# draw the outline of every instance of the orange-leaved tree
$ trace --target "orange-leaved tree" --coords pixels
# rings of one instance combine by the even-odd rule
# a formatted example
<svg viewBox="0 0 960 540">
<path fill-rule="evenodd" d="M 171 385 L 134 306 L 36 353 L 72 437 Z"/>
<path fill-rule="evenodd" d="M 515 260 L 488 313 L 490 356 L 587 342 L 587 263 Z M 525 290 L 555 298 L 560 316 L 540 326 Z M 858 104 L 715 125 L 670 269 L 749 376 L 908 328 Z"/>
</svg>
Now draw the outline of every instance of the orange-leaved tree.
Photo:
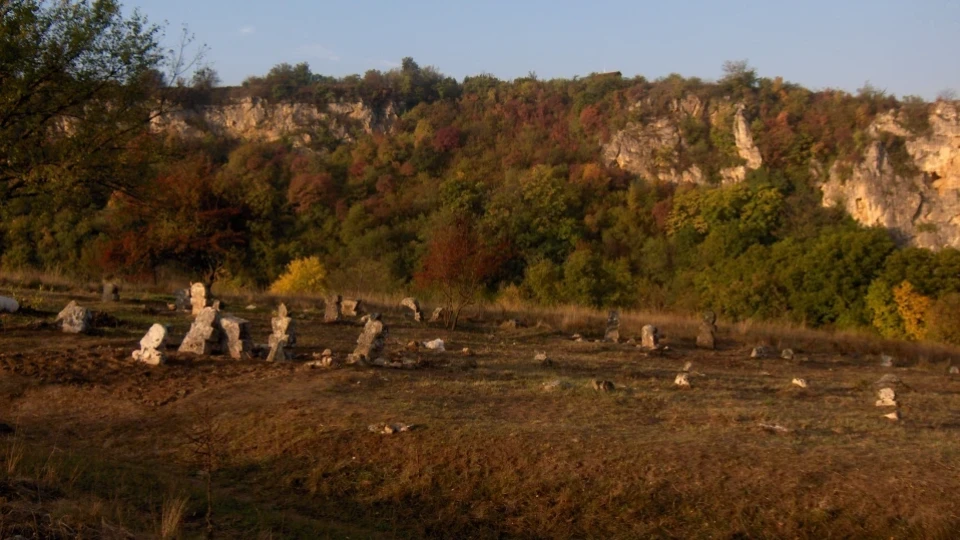
<svg viewBox="0 0 960 540">
<path fill-rule="evenodd" d="M 421 287 L 435 291 L 442 298 L 446 314 L 445 324 L 452 329 L 456 328 L 463 309 L 477 302 L 478 298 L 490 279 L 494 277 L 506 259 L 506 245 L 490 245 L 484 241 L 470 222 L 460 219 L 450 226 L 437 231 L 428 243 L 427 252 L 421 262 L 421 270 L 415 274 L 415 281 Z"/>
</svg>

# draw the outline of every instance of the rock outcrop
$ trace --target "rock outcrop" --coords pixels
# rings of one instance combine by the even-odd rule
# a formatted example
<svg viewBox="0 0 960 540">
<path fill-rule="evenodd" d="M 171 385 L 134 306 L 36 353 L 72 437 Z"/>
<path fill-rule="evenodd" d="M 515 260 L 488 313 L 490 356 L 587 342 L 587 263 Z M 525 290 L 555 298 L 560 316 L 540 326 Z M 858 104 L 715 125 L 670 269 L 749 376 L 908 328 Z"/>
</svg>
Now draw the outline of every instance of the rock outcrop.
<svg viewBox="0 0 960 540">
<path fill-rule="evenodd" d="M 398 117 L 393 104 L 377 111 L 361 102 L 318 105 L 307 103 L 273 103 L 257 98 L 245 98 L 222 105 L 203 106 L 172 111 L 156 119 L 153 124 L 155 130 L 172 132 L 184 137 L 197 138 L 207 133 L 220 137 L 240 140 L 270 142 L 290 137 L 299 145 L 309 145 L 320 133 L 329 133 L 341 141 L 352 142 L 351 128 L 357 128 L 369 134 L 388 132 Z"/>
<path fill-rule="evenodd" d="M 860 163 L 854 166 L 852 172 L 846 171 L 839 165 L 834 165 L 821 185 L 824 206 L 844 208 L 856 221 L 868 226 L 881 226 L 890 229 L 902 244 L 932 249 L 960 246 L 960 116 L 956 103 L 938 102 L 932 106 L 929 118 L 930 130 L 919 137 L 906 130 L 896 116 L 890 113 L 879 116 L 868 131 L 876 140 L 869 144 Z M 895 167 L 894 158 L 878 138 L 901 138 L 906 156 L 908 163 Z"/>
</svg>

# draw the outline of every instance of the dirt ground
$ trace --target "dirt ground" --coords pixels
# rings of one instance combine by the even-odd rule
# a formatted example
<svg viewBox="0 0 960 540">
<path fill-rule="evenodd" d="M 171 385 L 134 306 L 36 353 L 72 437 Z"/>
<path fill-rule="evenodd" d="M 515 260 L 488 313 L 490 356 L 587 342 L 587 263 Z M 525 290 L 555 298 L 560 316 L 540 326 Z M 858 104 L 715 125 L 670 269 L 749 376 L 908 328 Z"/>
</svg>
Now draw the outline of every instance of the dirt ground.
<svg viewBox="0 0 960 540">
<path fill-rule="evenodd" d="M 171 347 L 167 365 L 151 367 L 134 363 L 129 355 L 152 322 L 171 325 L 172 341 L 179 342 L 191 323 L 188 315 L 165 310 L 167 298 L 143 296 L 105 305 L 92 295 L 42 294 L 25 313 L 0 318 L 0 420 L 16 431 L 0 437 L 0 537 L 106 538 L 201 537 L 209 532 L 221 538 L 597 538 L 896 537 L 955 538 L 960 532 L 956 498 L 960 490 L 960 376 L 949 376 L 950 353 L 898 355 L 898 367 L 882 368 L 874 346 L 862 351 L 828 337 L 771 343 L 797 351 L 794 360 L 749 358 L 757 339 L 722 325 L 717 351 L 698 350 L 692 323 L 663 328 L 665 351 L 651 354 L 631 344 L 601 343 L 603 320 L 589 321 L 579 343 L 555 322 L 517 316 L 527 324 L 514 330 L 501 329 L 495 316 L 468 322 L 458 332 L 413 322 L 398 306 L 379 306 L 389 330 L 388 353 L 421 360 L 417 370 L 349 366 L 314 370 L 303 365 L 326 347 L 342 358 L 352 350 L 362 327 L 355 321 L 323 325 L 321 303 L 299 302 L 290 309 L 299 329 L 295 361 L 281 364 L 179 354 Z M 65 335 L 50 323 L 70 297 L 106 315 L 94 335 Z M 275 302 L 261 298 L 252 311 L 228 301 L 224 310 L 251 320 L 254 340 L 265 343 Z M 875 404 L 878 378 L 896 374 L 902 421 L 893 423 Z M 380 423 L 412 423 L 413 430 L 389 435 L 372 433 L 367 426 Z M 444 339 L 447 351 L 406 351 L 407 342 Z M 690 361 L 690 389 L 676 388 L 673 378 Z M 186 503 L 173 528 L 163 525 L 178 500 Z M 593 380 L 613 381 L 613 392 L 594 391 Z M 547 351 L 552 366 L 533 360 L 537 351 Z M 797 376 L 809 381 L 806 390 L 790 384 Z M 638 328 L 628 326 L 622 334 L 639 337 Z"/>
</svg>

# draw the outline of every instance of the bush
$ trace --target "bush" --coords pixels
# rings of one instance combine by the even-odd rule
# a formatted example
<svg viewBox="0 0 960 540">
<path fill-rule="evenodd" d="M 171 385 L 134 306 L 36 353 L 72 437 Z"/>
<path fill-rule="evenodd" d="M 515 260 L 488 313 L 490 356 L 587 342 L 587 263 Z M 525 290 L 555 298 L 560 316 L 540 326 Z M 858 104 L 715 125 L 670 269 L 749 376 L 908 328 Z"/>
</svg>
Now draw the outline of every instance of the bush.
<svg viewBox="0 0 960 540">
<path fill-rule="evenodd" d="M 318 257 L 310 257 L 293 260 L 287 267 L 286 272 L 270 286 L 270 292 L 276 294 L 293 294 L 302 293 L 323 294 L 327 291 L 326 276 L 326 271 Z"/>
<path fill-rule="evenodd" d="M 905 281 L 893 289 L 893 295 L 897 306 L 897 310 L 902 320 L 908 338 L 914 340 L 921 340 L 926 337 L 927 329 L 926 321 L 927 313 L 930 308 L 931 302 L 930 298 L 922 295 L 916 291 L 910 282 Z"/>
<path fill-rule="evenodd" d="M 933 340 L 956 345 L 960 345 L 960 327 L 957 323 L 960 319 L 960 293 L 952 293 L 944 296 L 932 304 L 927 314 L 927 337 Z"/>
</svg>

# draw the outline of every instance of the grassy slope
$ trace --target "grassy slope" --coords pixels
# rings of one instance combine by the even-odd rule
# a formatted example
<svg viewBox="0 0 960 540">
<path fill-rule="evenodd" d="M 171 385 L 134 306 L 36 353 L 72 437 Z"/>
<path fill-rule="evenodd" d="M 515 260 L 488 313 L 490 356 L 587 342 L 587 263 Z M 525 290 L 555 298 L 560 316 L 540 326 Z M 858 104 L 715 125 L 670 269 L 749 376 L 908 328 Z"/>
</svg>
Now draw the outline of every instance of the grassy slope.
<svg viewBox="0 0 960 540">
<path fill-rule="evenodd" d="M 144 313 L 143 305 L 162 306 L 155 298 L 103 307 L 120 321 L 95 336 L 66 336 L 36 321 L 51 319 L 68 297 L 49 293 L 34 298 L 37 313 L 3 317 L 0 353 L 0 419 L 18 426 L 18 435 L 1 440 L 0 535 L 114 537 L 160 535 L 162 507 L 179 496 L 189 496 L 182 532 L 187 537 L 203 535 L 205 503 L 203 475 L 187 436 L 199 426 L 214 427 L 220 461 L 213 475 L 215 531 L 222 537 L 694 537 L 953 537 L 960 526 L 953 498 L 960 487 L 960 379 L 945 376 L 950 350 L 897 346 L 909 366 L 882 369 L 872 354 L 895 345 L 848 337 L 777 328 L 722 327 L 719 351 L 705 352 L 693 348 L 694 323 L 680 318 L 626 315 L 623 335 L 639 334 L 639 324 L 654 319 L 665 332 L 670 352 L 651 357 L 629 345 L 572 342 L 566 337 L 576 324 L 600 338 L 604 321 L 589 313 L 527 314 L 532 323 L 540 316 L 565 333 L 547 328 L 500 329 L 491 321 L 474 323 L 456 333 L 413 325 L 395 308 L 386 309 L 392 352 L 409 340 L 447 339 L 448 353 L 419 353 L 434 366 L 410 371 L 346 367 L 335 371 L 173 355 L 169 365 L 153 369 L 131 364 L 129 353 L 152 321 L 173 324 L 174 340 L 182 336 L 190 321 L 178 313 Z M 301 358 L 328 347 L 341 356 L 352 350 L 359 326 L 321 324 L 322 312 L 304 301 L 293 313 L 299 324 Z M 874 380 L 893 371 L 910 386 L 901 391 L 904 422 L 891 424 L 874 405 Z M 795 361 L 749 359 L 749 348 L 761 339 L 799 350 Z M 270 324 L 267 304 L 254 311 L 232 309 L 253 321 L 255 338 L 264 342 Z M 415 431 L 389 436 L 370 434 L 367 425 L 388 420 L 417 424 Z M 686 361 L 693 361 L 692 390 L 675 390 L 672 378 Z M 477 369 L 452 368 L 462 346 L 476 351 Z M 618 390 L 606 395 L 587 387 L 596 378 L 613 380 Z M 536 350 L 546 350 L 558 365 L 546 369 L 532 360 Z M 573 387 L 545 392 L 541 384 L 559 378 Z M 760 428 L 759 423 L 782 424 L 790 433 L 778 434 Z M 791 387 L 792 377 L 807 377 L 810 389 Z M 73 295 L 92 308 L 101 308 L 93 296 Z"/>
</svg>

